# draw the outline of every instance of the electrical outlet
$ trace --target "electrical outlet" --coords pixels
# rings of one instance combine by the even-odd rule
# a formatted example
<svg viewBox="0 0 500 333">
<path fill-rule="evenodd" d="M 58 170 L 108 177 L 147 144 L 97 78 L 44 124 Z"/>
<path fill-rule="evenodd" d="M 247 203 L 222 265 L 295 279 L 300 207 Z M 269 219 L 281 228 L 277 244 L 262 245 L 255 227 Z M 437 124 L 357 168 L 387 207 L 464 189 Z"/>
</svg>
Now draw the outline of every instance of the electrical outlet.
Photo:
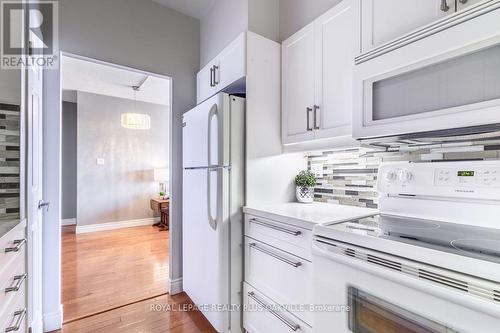
<svg viewBox="0 0 500 333">
<path fill-rule="evenodd" d="M 104 158 L 97 158 L 96 160 L 96 164 L 99 165 L 104 165 L 105 163 L 105 162 Z"/>
<path fill-rule="evenodd" d="M 323 177 L 323 164 L 311 164 L 311 172 L 313 172 L 317 178 L 319 178 Z"/>
</svg>

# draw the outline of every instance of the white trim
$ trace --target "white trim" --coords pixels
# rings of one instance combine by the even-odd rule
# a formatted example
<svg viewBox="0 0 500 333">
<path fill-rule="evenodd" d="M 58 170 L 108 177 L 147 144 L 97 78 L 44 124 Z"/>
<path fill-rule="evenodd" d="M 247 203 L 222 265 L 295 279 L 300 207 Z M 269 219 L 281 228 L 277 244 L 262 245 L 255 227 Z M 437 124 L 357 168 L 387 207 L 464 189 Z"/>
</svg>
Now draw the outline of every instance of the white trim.
<svg viewBox="0 0 500 333">
<path fill-rule="evenodd" d="M 174 279 L 170 279 L 169 282 L 169 294 L 171 295 L 175 295 L 183 292 L 183 281 L 182 277 L 180 278 Z"/>
<path fill-rule="evenodd" d="M 147 225 L 151 225 L 158 221 L 159 218 L 145 218 L 143 219 L 127 220 L 121 221 L 111 222 L 96 224 L 77 226 L 76 229 L 76 234 L 95 232 L 109 230 L 133 227 Z"/>
<path fill-rule="evenodd" d="M 61 226 L 67 226 L 76 225 L 77 223 L 77 222 L 76 218 L 69 218 L 67 219 L 62 219 L 61 222 Z"/>
<path fill-rule="evenodd" d="M 62 328 L 63 316 L 63 307 L 61 304 L 59 307 L 59 311 L 45 314 L 43 316 L 43 332 L 49 332 L 60 329 Z M 38 332 L 42 332 L 41 330 L 37 331 L 33 329 L 33 333 Z"/>
</svg>

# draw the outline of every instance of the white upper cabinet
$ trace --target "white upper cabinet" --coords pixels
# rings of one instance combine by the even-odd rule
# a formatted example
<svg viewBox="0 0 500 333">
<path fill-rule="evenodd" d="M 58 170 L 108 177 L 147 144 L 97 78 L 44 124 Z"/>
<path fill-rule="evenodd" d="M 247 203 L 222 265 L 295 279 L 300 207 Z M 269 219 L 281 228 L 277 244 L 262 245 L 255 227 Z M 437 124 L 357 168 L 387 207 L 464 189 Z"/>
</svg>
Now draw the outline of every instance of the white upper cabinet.
<svg viewBox="0 0 500 333">
<path fill-rule="evenodd" d="M 326 138 L 351 135 L 353 87 L 353 74 L 354 58 L 360 51 L 359 31 L 360 23 L 358 6 L 358 1 L 344 1 L 315 21 L 315 72 L 316 82 L 315 103 L 313 107 L 316 117 L 315 127 L 316 131 L 315 138 Z"/>
<path fill-rule="evenodd" d="M 436 20 L 440 18 L 455 12 L 455 0 L 361 0 L 361 7 L 362 29 L 362 53 L 366 52 L 378 46 Z"/>
<path fill-rule="evenodd" d="M 222 91 L 230 85 L 242 77 L 246 76 L 246 33 L 242 33 L 200 71 L 197 75 L 197 103 L 200 103 L 212 96 L 216 93 Z"/>
<path fill-rule="evenodd" d="M 315 85 L 314 64 L 314 24 L 311 23 L 300 31 L 282 43 L 282 108 L 283 112 L 282 123 L 282 132 L 284 144 L 310 140 L 314 138 L 313 125 L 314 85 Z"/>
<path fill-rule="evenodd" d="M 283 144 L 299 143 L 316 139 L 336 138 L 342 136 L 350 136 L 351 132 L 353 72 L 354 58 L 360 51 L 360 41 L 359 0 L 345 0 L 330 10 L 313 22 L 282 43 L 282 138 Z"/>
<path fill-rule="evenodd" d="M 216 93 L 215 75 L 214 71 L 215 69 L 214 64 L 215 63 L 211 62 L 205 66 L 197 75 L 197 102 L 198 104 L 204 100 Z"/>
<path fill-rule="evenodd" d="M 478 3 L 486 1 L 484 0 L 458 0 L 457 3 L 457 10 L 461 10 L 473 5 L 477 4 Z"/>
</svg>

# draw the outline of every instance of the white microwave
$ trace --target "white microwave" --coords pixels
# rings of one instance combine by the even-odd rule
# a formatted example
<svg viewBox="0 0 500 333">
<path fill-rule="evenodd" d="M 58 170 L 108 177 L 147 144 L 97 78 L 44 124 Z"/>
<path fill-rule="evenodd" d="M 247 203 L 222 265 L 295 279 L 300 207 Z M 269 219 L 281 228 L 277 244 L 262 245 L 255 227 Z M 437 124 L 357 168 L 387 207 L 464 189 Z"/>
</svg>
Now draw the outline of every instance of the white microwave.
<svg viewBox="0 0 500 333">
<path fill-rule="evenodd" d="M 361 55 L 356 58 L 354 85 L 353 122 L 353 136 L 358 139 L 363 139 L 398 136 L 406 134 L 424 133 L 454 129 L 485 127 L 500 123 L 500 1 L 494 0 L 445 18 Z"/>
</svg>

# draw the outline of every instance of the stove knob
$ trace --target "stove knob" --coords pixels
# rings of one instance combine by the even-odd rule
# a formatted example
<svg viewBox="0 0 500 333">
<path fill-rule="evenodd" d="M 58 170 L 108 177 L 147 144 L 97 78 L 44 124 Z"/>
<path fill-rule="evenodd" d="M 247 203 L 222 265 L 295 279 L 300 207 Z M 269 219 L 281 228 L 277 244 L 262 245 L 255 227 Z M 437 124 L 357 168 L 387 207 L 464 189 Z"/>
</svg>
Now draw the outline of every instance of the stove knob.
<svg viewBox="0 0 500 333">
<path fill-rule="evenodd" d="M 398 176 L 396 172 L 392 170 L 388 170 L 385 176 L 385 177 L 388 182 L 391 183 L 397 180 Z"/>
<path fill-rule="evenodd" d="M 409 171 L 407 170 L 403 170 L 403 169 L 398 171 L 398 178 L 401 183 L 406 183 L 410 182 L 413 178 L 413 174 Z"/>
</svg>

